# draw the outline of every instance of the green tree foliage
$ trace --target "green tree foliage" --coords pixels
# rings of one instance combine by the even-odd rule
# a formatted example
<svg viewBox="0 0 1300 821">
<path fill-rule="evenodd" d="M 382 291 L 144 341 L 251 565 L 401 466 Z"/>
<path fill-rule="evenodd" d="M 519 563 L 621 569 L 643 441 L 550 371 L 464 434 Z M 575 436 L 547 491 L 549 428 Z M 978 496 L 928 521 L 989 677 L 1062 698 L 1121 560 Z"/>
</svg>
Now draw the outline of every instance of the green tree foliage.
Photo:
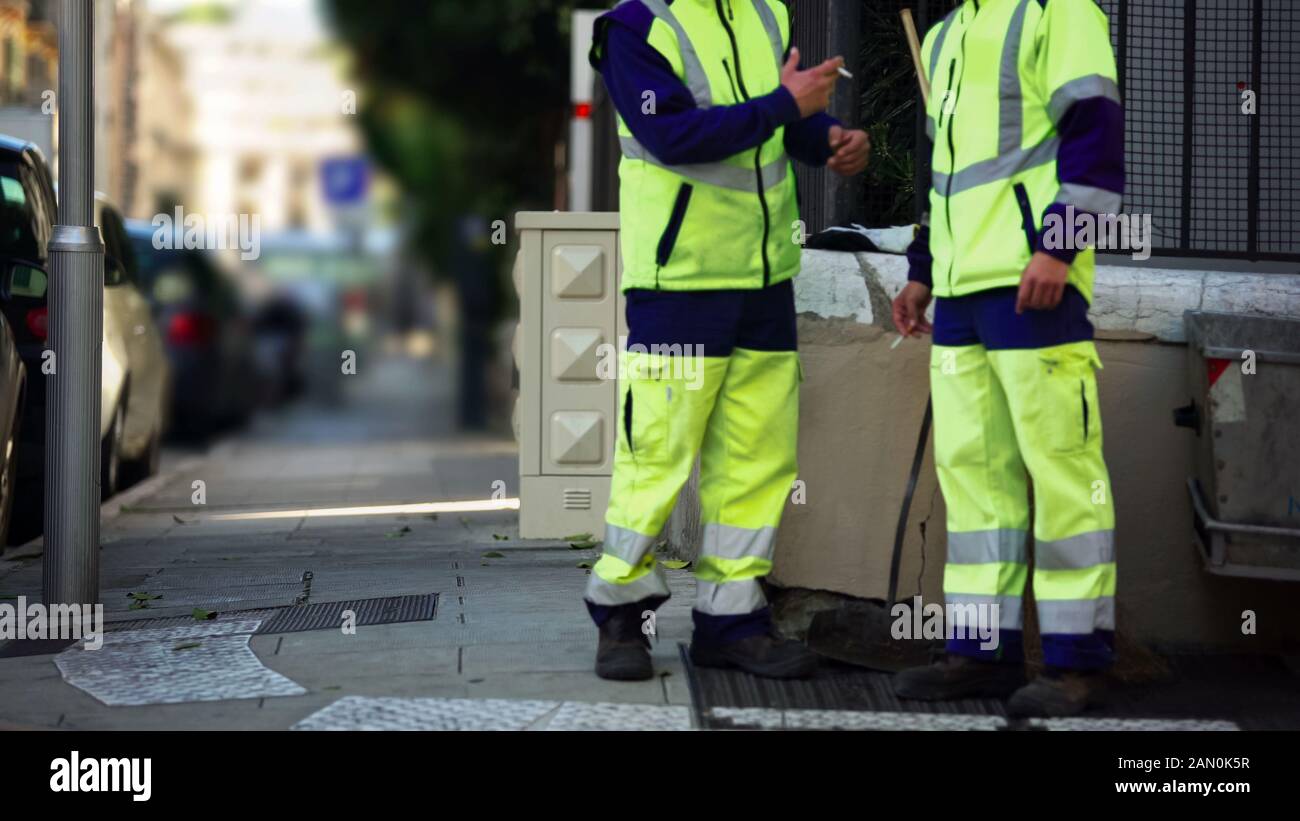
<svg viewBox="0 0 1300 821">
<path fill-rule="evenodd" d="M 570 13 L 576 7 L 604 7 L 595 0 L 429 0 L 395 3 L 366 0 L 330 0 L 325 4 L 329 21 L 352 55 L 354 73 L 360 84 L 358 117 L 373 156 L 397 180 L 409 199 L 406 205 L 418 245 L 440 270 L 457 215 L 474 212 L 488 221 L 507 220 L 520 208 L 551 208 L 554 182 L 554 148 L 567 123 Z"/>
</svg>

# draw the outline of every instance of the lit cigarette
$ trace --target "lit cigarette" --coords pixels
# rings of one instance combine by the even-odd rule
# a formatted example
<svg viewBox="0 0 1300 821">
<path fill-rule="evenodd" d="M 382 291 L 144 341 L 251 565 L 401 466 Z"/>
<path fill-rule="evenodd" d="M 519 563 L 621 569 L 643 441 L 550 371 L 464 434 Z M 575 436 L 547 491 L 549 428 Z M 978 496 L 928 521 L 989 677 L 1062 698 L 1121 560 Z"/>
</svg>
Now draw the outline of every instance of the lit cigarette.
<svg viewBox="0 0 1300 821">
<path fill-rule="evenodd" d="M 842 66 L 838 68 L 838 73 L 843 77 L 847 79 L 853 79 L 854 75 Z"/>
<path fill-rule="evenodd" d="M 891 350 L 895 349 L 903 342 L 904 338 L 901 334 L 896 339 L 891 345 L 890 348 Z"/>
</svg>

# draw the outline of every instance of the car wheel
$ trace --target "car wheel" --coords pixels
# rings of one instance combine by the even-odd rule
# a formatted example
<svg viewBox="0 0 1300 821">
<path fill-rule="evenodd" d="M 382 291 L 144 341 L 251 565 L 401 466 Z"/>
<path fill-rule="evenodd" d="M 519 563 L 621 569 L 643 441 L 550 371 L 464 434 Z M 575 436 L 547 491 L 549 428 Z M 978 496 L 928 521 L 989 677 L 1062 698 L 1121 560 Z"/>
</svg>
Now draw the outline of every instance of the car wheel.
<svg viewBox="0 0 1300 821">
<path fill-rule="evenodd" d="M 132 460 L 123 460 L 120 467 L 119 488 L 124 490 L 157 474 L 160 466 L 161 442 L 161 433 L 154 431 L 145 451 L 139 458 Z"/>
<path fill-rule="evenodd" d="M 3 457 L 4 463 L 0 470 L 0 553 L 7 543 L 11 522 L 17 482 L 18 455 L 17 451 L 21 421 L 20 415 L 21 406 L 16 409 L 15 416 L 10 432 L 4 443 Z"/>
<path fill-rule="evenodd" d="M 108 499 L 117 492 L 121 471 L 121 451 L 125 418 L 124 407 L 120 403 L 115 409 L 111 425 L 101 445 L 101 499 Z"/>
</svg>

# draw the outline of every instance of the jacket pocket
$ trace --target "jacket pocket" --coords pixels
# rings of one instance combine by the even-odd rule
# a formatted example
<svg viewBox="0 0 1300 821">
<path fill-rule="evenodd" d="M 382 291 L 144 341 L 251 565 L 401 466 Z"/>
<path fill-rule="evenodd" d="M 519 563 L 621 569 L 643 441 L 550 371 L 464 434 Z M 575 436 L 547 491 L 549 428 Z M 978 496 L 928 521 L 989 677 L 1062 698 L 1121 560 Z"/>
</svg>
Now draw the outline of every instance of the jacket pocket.
<svg viewBox="0 0 1300 821">
<path fill-rule="evenodd" d="M 1022 224 L 1029 252 L 1031 256 L 1035 253 L 1037 241 L 1037 233 L 1036 221 L 1026 189 L 1023 183 L 1016 183 L 1013 188 L 1022 217 Z"/>
<path fill-rule="evenodd" d="M 688 183 L 682 183 L 679 189 L 667 224 L 661 236 L 657 247 L 656 264 L 660 268 L 668 264 L 682 225 L 693 190 L 693 186 Z"/>
</svg>

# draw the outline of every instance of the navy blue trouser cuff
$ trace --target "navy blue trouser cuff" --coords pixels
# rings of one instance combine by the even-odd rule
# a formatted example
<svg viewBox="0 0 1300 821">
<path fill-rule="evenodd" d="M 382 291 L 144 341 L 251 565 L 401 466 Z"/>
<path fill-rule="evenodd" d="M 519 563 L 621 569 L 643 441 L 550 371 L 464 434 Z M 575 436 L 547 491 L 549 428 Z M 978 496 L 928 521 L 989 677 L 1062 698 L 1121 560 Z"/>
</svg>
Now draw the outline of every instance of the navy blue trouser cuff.
<svg viewBox="0 0 1300 821">
<path fill-rule="evenodd" d="M 768 634 L 771 629 L 771 612 L 769 606 L 750 613 L 733 615 L 717 615 L 707 614 L 697 610 L 692 611 L 694 627 L 693 641 L 714 645 L 728 644 L 751 636 Z"/>
</svg>

